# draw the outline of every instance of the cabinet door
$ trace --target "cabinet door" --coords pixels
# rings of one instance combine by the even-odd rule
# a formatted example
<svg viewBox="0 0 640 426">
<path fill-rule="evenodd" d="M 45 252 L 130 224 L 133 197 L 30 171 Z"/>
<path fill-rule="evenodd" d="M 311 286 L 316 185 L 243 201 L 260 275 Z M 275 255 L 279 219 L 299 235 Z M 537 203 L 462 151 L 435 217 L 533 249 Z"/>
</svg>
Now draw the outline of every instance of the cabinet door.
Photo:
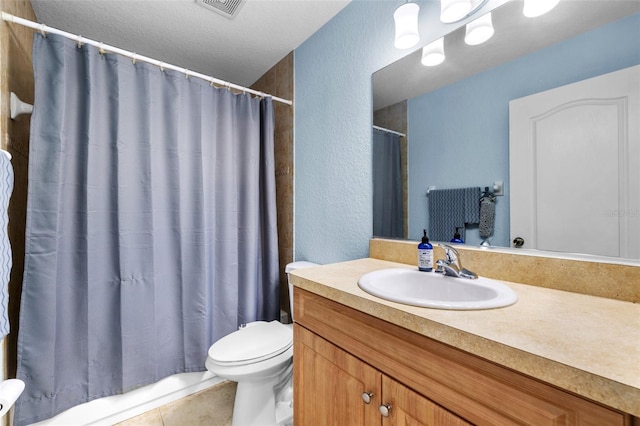
<svg viewBox="0 0 640 426">
<path fill-rule="evenodd" d="M 383 394 L 382 398 L 383 404 L 389 404 L 390 408 L 388 417 L 384 417 L 383 426 L 463 426 L 471 424 L 428 399 L 396 381 L 384 375 L 382 377 L 382 384 Z"/>
<path fill-rule="evenodd" d="M 296 324 L 294 328 L 294 425 L 330 426 L 379 425 L 381 420 L 378 408 L 380 404 L 381 373 L 339 348 Z M 362 394 L 371 393 L 370 404 L 365 403 Z"/>
</svg>

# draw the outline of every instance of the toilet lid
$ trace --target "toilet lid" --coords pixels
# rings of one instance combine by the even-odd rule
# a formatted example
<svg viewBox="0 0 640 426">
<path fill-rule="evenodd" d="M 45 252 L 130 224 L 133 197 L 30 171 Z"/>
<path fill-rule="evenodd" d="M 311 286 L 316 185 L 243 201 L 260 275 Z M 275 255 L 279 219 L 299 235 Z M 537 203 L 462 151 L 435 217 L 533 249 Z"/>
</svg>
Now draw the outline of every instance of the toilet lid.
<svg viewBox="0 0 640 426">
<path fill-rule="evenodd" d="M 222 338 L 212 345 L 208 351 L 208 355 L 210 359 L 219 364 L 232 364 L 256 362 L 276 356 L 290 348 L 292 346 L 293 336 L 292 329 L 284 325 L 277 321 L 267 322 L 262 321 L 249 324 L 245 327 Z"/>
</svg>

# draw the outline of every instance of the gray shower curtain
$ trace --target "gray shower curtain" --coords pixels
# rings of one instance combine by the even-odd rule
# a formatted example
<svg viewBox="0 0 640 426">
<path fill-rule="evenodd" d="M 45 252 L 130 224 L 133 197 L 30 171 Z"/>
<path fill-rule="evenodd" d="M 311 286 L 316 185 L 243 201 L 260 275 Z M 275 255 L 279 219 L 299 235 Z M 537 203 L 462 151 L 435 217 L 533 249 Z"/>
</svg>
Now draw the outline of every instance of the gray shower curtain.
<svg viewBox="0 0 640 426">
<path fill-rule="evenodd" d="M 373 177 L 373 235 L 379 237 L 404 238 L 404 218 L 402 200 L 402 181 L 400 135 L 373 129 L 373 165 L 372 169 Z"/>
<path fill-rule="evenodd" d="M 256 99 L 210 86 L 207 82 L 112 54 L 100 54 L 97 49 L 54 35 L 34 35 L 35 106 L 31 124 L 25 269 L 20 315 L 18 353 L 18 376 L 27 386 L 16 407 L 17 425 L 38 421 L 91 399 L 125 392 L 175 373 L 203 370 L 209 345 L 247 321 L 277 319 L 279 311 L 278 272 L 273 145 L 273 111 L 271 99 Z"/>
</svg>

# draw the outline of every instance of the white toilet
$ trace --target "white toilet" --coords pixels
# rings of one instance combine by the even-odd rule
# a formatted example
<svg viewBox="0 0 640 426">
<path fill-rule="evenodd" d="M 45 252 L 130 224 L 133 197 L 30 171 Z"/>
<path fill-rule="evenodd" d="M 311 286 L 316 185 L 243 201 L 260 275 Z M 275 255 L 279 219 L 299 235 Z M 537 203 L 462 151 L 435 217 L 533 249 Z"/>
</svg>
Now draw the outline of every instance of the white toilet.
<svg viewBox="0 0 640 426">
<path fill-rule="evenodd" d="M 283 426 L 292 424 L 293 410 L 292 364 L 293 348 L 293 333 L 291 324 L 283 324 L 277 321 L 256 321 L 220 339 L 210 347 L 205 365 L 210 372 L 225 379 L 238 382 L 233 413 L 232 426 Z M 310 262 L 301 261 L 288 264 L 285 270 L 288 276 L 290 271 L 318 265 Z M 289 281 L 290 308 L 293 318 L 292 286 Z"/>
</svg>

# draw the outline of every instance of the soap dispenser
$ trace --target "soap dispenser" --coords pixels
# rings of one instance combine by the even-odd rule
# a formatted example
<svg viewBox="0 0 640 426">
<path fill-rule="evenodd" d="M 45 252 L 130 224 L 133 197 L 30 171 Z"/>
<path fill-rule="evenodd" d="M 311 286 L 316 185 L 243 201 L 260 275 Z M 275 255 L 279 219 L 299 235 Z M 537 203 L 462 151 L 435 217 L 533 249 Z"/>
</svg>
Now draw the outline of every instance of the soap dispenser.
<svg viewBox="0 0 640 426">
<path fill-rule="evenodd" d="M 455 230 L 454 236 L 453 237 L 450 241 L 451 243 L 464 244 L 464 241 L 463 241 L 459 232 L 460 227 L 456 227 Z"/>
<path fill-rule="evenodd" d="M 418 270 L 426 272 L 431 272 L 433 269 L 433 246 L 429 242 L 427 235 L 426 230 L 423 230 L 423 235 L 421 243 L 418 246 Z"/>
</svg>

